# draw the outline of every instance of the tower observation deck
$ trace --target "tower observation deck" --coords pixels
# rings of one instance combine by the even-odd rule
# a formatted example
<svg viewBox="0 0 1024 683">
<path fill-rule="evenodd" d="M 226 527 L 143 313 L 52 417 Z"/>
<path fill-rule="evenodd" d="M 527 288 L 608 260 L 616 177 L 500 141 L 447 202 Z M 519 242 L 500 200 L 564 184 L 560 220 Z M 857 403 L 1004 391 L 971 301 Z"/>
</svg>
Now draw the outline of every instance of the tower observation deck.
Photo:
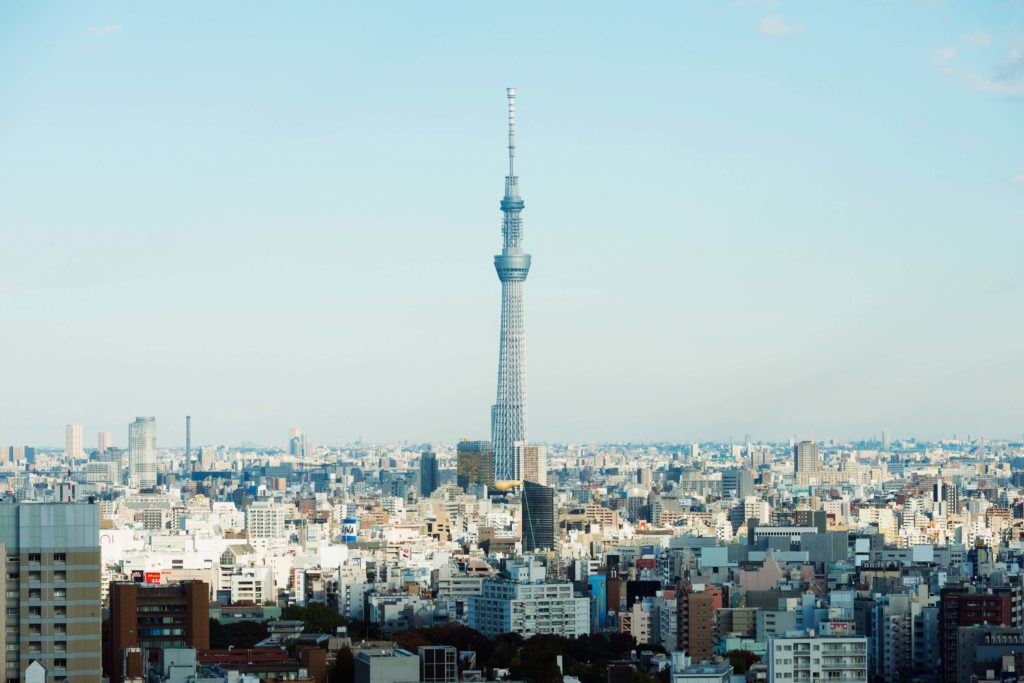
<svg viewBox="0 0 1024 683">
<path fill-rule="evenodd" d="M 523 314 L 523 285 L 529 273 L 532 258 L 522 250 L 522 225 L 521 212 L 524 208 L 515 168 L 515 88 L 508 88 L 508 140 L 509 170 L 505 180 L 505 192 L 501 201 L 503 245 L 502 252 L 494 257 L 494 265 L 501 283 L 502 297 L 498 375 L 496 403 L 492 408 L 491 420 L 494 455 L 494 475 L 496 480 L 514 480 L 522 478 L 515 455 L 515 443 L 526 440 L 527 422 L 525 340 L 525 328 Z"/>
</svg>

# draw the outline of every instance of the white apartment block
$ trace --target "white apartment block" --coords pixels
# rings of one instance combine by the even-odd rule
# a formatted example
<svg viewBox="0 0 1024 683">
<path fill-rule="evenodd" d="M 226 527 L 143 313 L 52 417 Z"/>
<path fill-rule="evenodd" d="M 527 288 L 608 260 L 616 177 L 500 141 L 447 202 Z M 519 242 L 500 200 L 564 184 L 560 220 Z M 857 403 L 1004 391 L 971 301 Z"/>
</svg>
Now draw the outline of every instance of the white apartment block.
<svg viewBox="0 0 1024 683">
<path fill-rule="evenodd" d="M 482 596 L 469 596 L 469 626 L 491 637 L 510 632 L 520 633 L 525 639 L 537 634 L 553 634 L 569 637 L 576 637 L 590 633 L 590 602 L 588 598 L 574 596 L 572 584 L 567 582 L 518 583 L 500 580 L 488 580 L 483 583 Z"/>
<path fill-rule="evenodd" d="M 273 570 L 269 567 L 246 567 L 238 570 L 231 578 L 231 604 L 246 603 L 261 605 L 268 601 L 276 601 L 277 597 L 274 588 Z"/>
<path fill-rule="evenodd" d="M 789 632 L 784 635 L 770 636 L 768 640 L 768 680 L 775 682 L 794 682 L 829 681 L 845 683 L 868 683 L 868 671 L 867 638 L 863 636 L 815 637 L 813 631 L 803 632 Z"/>
<path fill-rule="evenodd" d="M 250 504 L 246 511 L 246 527 L 249 539 L 272 539 L 284 537 L 286 515 L 286 508 L 269 501 L 258 501 Z"/>
</svg>

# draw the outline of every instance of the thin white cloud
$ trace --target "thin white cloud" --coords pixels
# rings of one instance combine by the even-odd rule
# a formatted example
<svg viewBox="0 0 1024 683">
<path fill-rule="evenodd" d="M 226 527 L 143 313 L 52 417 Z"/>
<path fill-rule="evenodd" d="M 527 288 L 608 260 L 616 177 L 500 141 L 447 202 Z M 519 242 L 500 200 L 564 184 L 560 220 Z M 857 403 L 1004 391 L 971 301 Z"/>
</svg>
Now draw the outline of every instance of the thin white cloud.
<svg viewBox="0 0 1024 683">
<path fill-rule="evenodd" d="M 1011 182 L 1021 187 L 1024 187 L 1024 173 L 1011 177 Z"/>
<path fill-rule="evenodd" d="M 804 29 L 800 26 L 789 24 L 779 15 L 770 15 L 763 18 L 759 23 L 759 30 L 764 34 L 779 37 L 798 34 Z"/>
<path fill-rule="evenodd" d="M 975 30 L 963 38 L 966 44 L 974 48 L 984 48 L 991 44 L 991 37 L 987 32 L 980 30 Z"/>
<path fill-rule="evenodd" d="M 97 38 L 106 37 L 118 33 L 121 29 L 121 25 L 105 25 L 103 26 L 91 27 L 88 32 L 90 36 Z"/>
<path fill-rule="evenodd" d="M 963 37 L 959 43 L 945 47 L 937 51 L 933 61 L 938 70 L 944 75 L 970 90 L 992 94 L 1016 97 L 1024 97 L 1024 43 L 1014 46 L 1005 58 L 989 70 L 980 70 L 958 66 L 956 62 L 961 53 L 960 46 L 965 45 L 976 48 L 987 46 L 990 39 L 986 33 L 984 41 L 976 35 L 978 31 Z"/>
<path fill-rule="evenodd" d="M 954 60 L 957 55 L 957 48 L 954 46 L 948 46 L 939 50 L 938 50 L 933 61 L 940 69 L 945 68 Z"/>
</svg>

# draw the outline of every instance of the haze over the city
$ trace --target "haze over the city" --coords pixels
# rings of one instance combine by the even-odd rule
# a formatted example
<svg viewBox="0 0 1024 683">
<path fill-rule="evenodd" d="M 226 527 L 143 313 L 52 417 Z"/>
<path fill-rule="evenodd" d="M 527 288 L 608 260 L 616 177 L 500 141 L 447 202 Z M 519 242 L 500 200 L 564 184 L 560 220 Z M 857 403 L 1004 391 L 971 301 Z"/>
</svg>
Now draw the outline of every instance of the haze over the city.
<svg viewBox="0 0 1024 683">
<path fill-rule="evenodd" d="M 183 444 L 183 415 L 193 415 L 195 442 L 282 442 L 289 426 L 300 425 L 315 441 L 488 438 L 497 360 L 500 290 L 491 259 L 501 248 L 499 203 L 506 166 L 505 86 L 518 88 L 518 160 L 526 244 L 534 262 L 525 291 L 531 441 L 759 439 L 871 437 L 888 428 L 894 437 L 1021 436 L 1024 401 L 1024 3 L 758 1 L 589 8 L 541 4 L 446 7 L 434 4 L 230 3 L 5 3 L 0 14 L 0 441 L 58 446 L 69 422 L 111 432 L 122 445 L 135 415 L 158 416 L 160 446 Z"/>
</svg>

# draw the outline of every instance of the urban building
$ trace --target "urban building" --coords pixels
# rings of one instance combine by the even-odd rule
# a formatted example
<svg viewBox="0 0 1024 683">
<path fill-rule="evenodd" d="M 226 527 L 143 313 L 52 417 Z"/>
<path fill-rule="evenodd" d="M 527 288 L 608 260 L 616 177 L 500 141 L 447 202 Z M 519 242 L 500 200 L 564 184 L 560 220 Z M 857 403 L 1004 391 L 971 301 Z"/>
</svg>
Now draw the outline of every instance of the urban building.
<svg viewBox="0 0 1024 683">
<path fill-rule="evenodd" d="M 822 462 L 819 445 L 813 441 L 802 441 L 794 446 L 793 450 L 794 456 L 794 471 L 797 477 L 798 483 L 807 483 L 809 478 L 818 476 L 822 469 Z"/>
<path fill-rule="evenodd" d="M 83 444 L 83 428 L 81 424 L 72 424 L 66 425 L 65 432 L 65 456 L 72 459 L 78 459 L 84 457 Z"/>
<path fill-rule="evenodd" d="M 447 646 L 420 646 L 417 651 L 420 663 L 420 676 L 419 680 L 423 683 L 456 683 L 458 679 L 458 653 L 455 647 Z"/>
<path fill-rule="evenodd" d="M 959 680 L 959 628 L 977 625 L 990 625 L 1013 626 L 1013 600 L 1010 590 L 997 592 L 990 588 L 982 588 L 969 584 L 943 587 L 940 592 L 939 617 L 939 639 L 941 651 L 942 671 L 942 679 L 944 683 L 954 683 Z"/>
<path fill-rule="evenodd" d="M 555 535 L 554 492 L 552 488 L 529 481 L 523 481 L 521 497 L 522 541 L 524 552 L 529 552 L 539 549 L 555 549 Z"/>
<path fill-rule="evenodd" d="M 209 650 L 209 587 L 204 581 L 189 581 L 176 584 L 158 585 L 136 582 L 119 582 L 111 584 L 109 590 L 110 614 L 106 644 L 105 672 L 112 681 L 120 681 L 125 677 L 142 677 L 149 666 L 161 668 L 165 651 L 180 648 L 193 648 L 200 651 Z"/>
<path fill-rule="evenodd" d="M 676 651 L 671 653 L 671 668 L 670 683 L 729 683 L 733 672 L 733 667 L 726 661 L 719 660 L 715 661 L 695 661 L 685 653 L 680 651 Z"/>
<path fill-rule="evenodd" d="M 3 662 L 7 681 L 26 680 L 29 666 L 38 662 L 45 683 L 54 683 L 65 680 L 99 683 L 102 675 L 101 652 L 99 506 L 91 503 L 22 503 L 0 505 L 0 538 L 6 558 L 4 623 L 7 636 Z"/>
<path fill-rule="evenodd" d="M 683 587 L 676 596 L 677 620 L 676 632 L 680 647 L 692 659 L 700 661 L 711 657 L 714 634 L 714 608 L 711 594 L 705 591 L 696 592 Z"/>
<path fill-rule="evenodd" d="M 313 455 L 314 447 L 312 442 L 309 437 L 299 427 L 292 427 L 289 431 L 289 437 L 288 450 L 290 455 L 296 458 L 302 459 Z"/>
<path fill-rule="evenodd" d="M 97 441 L 97 449 L 100 454 L 104 453 L 113 446 L 113 436 L 111 432 L 108 431 L 98 432 Z"/>
<path fill-rule="evenodd" d="M 427 450 L 423 452 L 420 457 L 419 474 L 419 495 L 422 497 L 428 497 L 439 487 L 439 470 L 437 456 L 435 452 Z"/>
<path fill-rule="evenodd" d="M 852 683 L 868 683 L 868 657 L 867 638 L 862 636 L 818 636 L 804 632 L 791 631 L 785 634 L 769 636 L 767 653 L 769 681 L 801 680 L 842 681 Z"/>
<path fill-rule="evenodd" d="M 588 634 L 590 630 L 590 600 L 585 597 L 575 597 L 572 584 L 567 582 L 524 582 L 504 580 L 486 580 L 483 584 L 481 596 L 469 596 L 468 625 L 491 638 L 508 632 L 520 633 L 525 639 L 537 634 L 554 634 L 572 638 Z"/>
<path fill-rule="evenodd" d="M 420 681 L 419 657 L 402 649 L 393 648 L 391 649 L 363 650 L 359 651 L 355 658 L 355 683 L 415 683 Z"/>
<path fill-rule="evenodd" d="M 129 425 L 129 480 L 132 485 L 145 489 L 155 487 L 157 482 L 156 451 L 156 417 L 137 417 L 134 422 Z"/>
<path fill-rule="evenodd" d="M 458 486 L 468 491 L 471 485 L 480 485 L 493 486 L 494 482 L 493 447 L 489 441 L 474 441 L 462 440 L 457 445 L 457 468 L 456 473 Z"/>
<path fill-rule="evenodd" d="M 271 501 L 262 500 L 251 503 L 246 510 L 246 527 L 250 539 L 273 539 L 283 536 L 285 527 L 286 512 L 285 507 Z"/>
<path fill-rule="evenodd" d="M 547 482 L 547 447 L 536 445 L 529 445 L 523 442 L 517 442 L 515 446 L 515 456 L 520 465 L 519 469 L 523 480 L 546 486 Z"/>
</svg>

